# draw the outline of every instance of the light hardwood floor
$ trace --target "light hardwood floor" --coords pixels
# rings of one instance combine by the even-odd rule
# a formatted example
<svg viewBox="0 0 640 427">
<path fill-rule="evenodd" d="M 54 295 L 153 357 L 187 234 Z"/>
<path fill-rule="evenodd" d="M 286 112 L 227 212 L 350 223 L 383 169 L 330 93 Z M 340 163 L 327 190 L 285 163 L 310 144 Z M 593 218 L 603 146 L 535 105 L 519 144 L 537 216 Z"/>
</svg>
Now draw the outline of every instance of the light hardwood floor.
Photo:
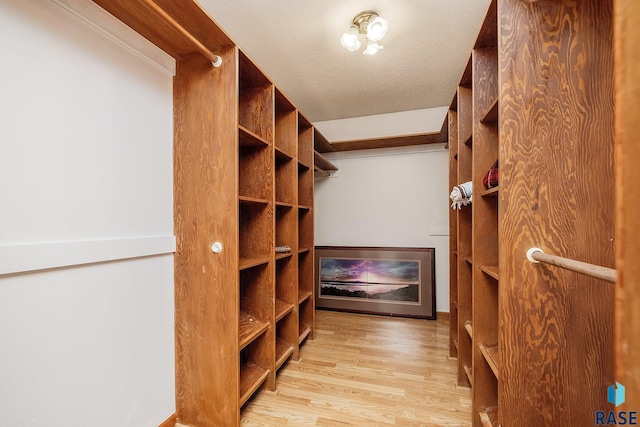
<svg viewBox="0 0 640 427">
<path fill-rule="evenodd" d="M 401 426 L 405 427 L 424 426 L 469 426 L 471 422 L 471 389 L 456 386 L 456 361 L 448 358 L 448 322 L 443 320 L 435 321 L 355 314 L 318 310 L 316 314 L 316 331 L 314 340 L 309 340 L 302 346 L 299 361 L 290 361 L 282 367 L 278 375 L 276 392 L 261 391 L 245 405 L 241 419 L 242 426 Z"/>
</svg>

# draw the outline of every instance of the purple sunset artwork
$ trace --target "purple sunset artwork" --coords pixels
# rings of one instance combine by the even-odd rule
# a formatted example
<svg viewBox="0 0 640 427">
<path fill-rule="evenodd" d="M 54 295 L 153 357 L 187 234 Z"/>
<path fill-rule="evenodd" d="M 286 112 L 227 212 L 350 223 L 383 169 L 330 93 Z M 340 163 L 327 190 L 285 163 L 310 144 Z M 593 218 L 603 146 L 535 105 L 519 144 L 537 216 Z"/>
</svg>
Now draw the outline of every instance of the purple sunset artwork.
<svg viewBox="0 0 640 427">
<path fill-rule="evenodd" d="M 387 300 L 399 303 L 414 304 L 420 304 L 420 261 L 414 261 L 368 259 L 320 258 L 320 293 L 321 297 L 338 298 L 354 298 L 375 301 Z"/>
</svg>

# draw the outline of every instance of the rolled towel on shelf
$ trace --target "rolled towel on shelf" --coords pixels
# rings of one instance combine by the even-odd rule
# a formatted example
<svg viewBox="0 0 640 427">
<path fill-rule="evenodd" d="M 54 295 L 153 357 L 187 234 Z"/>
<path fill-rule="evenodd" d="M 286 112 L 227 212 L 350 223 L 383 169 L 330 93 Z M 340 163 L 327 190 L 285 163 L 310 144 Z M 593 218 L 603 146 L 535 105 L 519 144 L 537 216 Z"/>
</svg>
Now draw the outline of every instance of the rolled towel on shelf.
<svg viewBox="0 0 640 427">
<path fill-rule="evenodd" d="M 451 207 L 454 209 L 461 209 L 462 206 L 466 206 L 472 202 L 472 181 L 467 181 L 467 182 L 454 186 L 452 191 L 450 195 L 450 198 L 452 201 Z"/>
</svg>

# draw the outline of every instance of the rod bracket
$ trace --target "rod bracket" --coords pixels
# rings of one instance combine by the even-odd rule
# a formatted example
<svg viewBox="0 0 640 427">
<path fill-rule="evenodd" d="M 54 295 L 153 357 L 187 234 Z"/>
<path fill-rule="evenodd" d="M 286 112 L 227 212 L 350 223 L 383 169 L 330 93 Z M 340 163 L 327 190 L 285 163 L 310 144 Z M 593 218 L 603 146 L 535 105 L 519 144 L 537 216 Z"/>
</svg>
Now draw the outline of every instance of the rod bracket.
<svg viewBox="0 0 640 427">
<path fill-rule="evenodd" d="M 526 255 L 527 258 L 530 262 L 535 263 L 539 263 L 539 261 L 534 259 L 533 256 L 534 253 L 539 252 L 544 254 L 544 252 L 541 248 L 535 247 L 531 247 L 533 248 L 528 249 Z"/>
</svg>

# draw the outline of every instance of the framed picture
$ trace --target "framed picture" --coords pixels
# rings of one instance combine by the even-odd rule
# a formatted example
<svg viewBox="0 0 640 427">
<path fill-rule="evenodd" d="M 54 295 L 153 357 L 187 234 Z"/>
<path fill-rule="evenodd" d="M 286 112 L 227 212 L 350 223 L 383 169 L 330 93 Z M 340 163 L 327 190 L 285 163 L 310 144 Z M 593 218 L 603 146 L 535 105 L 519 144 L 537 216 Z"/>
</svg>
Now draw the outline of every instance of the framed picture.
<svg viewBox="0 0 640 427">
<path fill-rule="evenodd" d="M 356 247 L 316 246 L 315 251 L 315 265 L 316 307 L 346 311 L 432 319 L 436 319 L 435 298 L 435 248 Z"/>
</svg>

